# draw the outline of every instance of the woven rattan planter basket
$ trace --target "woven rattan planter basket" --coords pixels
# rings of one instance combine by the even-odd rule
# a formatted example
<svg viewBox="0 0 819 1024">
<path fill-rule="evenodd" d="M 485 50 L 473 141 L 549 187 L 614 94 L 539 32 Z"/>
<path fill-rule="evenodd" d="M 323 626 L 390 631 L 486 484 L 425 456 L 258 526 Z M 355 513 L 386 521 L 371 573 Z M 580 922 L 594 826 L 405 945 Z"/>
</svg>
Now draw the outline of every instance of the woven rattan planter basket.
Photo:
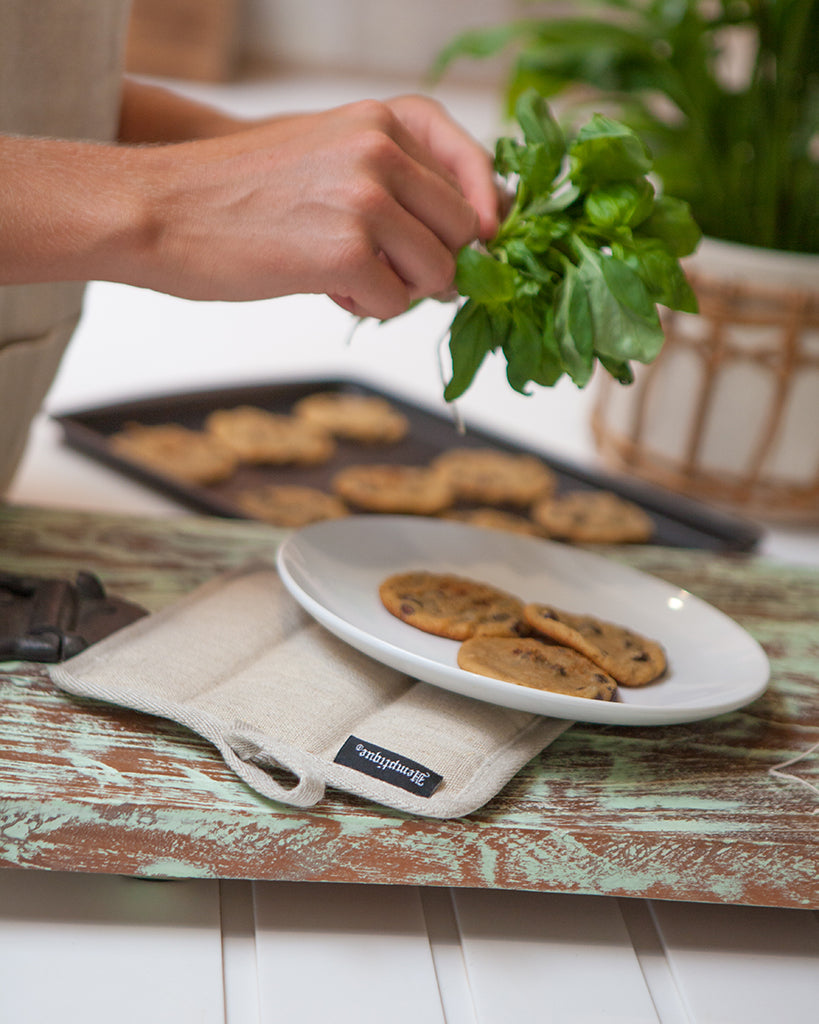
<svg viewBox="0 0 819 1024">
<path fill-rule="evenodd" d="M 665 317 L 666 342 L 659 358 L 649 367 L 635 367 L 636 383 L 626 388 L 601 379 L 592 414 L 592 430 L 600 454 L 612 466 L 687 495 L 714 502 L 755 517 L 774 521 L 819 522 L 819 257 L 778 253 L 706 240 L 685 268 L 699 299 L 700 315 L 667 313 Z"/>
</svg>

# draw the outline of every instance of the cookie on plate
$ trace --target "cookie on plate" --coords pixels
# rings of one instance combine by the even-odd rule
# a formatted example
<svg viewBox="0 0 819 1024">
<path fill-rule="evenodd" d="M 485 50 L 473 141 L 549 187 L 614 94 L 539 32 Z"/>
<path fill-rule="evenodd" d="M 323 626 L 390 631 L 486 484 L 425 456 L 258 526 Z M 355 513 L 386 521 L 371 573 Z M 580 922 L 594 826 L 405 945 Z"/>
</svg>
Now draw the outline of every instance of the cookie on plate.
<svg viewBox="0 0 819 1024">
<path fill-rule="evenodd" d="M 453 497 L 452 490 L 448 483 L 431 469 L 421 466 L 410 466 L 395 464 L 360 464 L 346 467 L 334 475 L 331 488 L 340 498 L 362 510 L 384 513 L 398 513 L 432 515 L 440 512 L 452 505 Z"/>
<path fill-rule="evenodd" d="M 432 466 L 452 485 L 457 500 L 479 504 L 529 506 L 536 498 L 552 493 L 555 485 L 555 475 L 542 461 L 534 456 L 483 448 L 452 448 L 433 459 Z"/>
<path fill-rule="evenodd" d="M 546 497 L 537 501 L 530 510 L 531 517 L 549 537 L 580 543 L 636 543 L 649 541 L 653 533 L 653 524 L 646 512 L 636 504 L 607 491 L 573 491 L 561 496 Z"/>
<path fill-rule="evenodd" d="M 239 406 L 234 408 L 216 410 L 206 418 L 206 431 L 232 449 L 243 463 L 317 465 L 328 461 L 335 451 L 335 442 L 328 433 L 292 416 L 274 413 L 252 406 Z"/>
<path fill-rule="evenodd" d="M 407 418 L 385 399 L 374 396 L 328 391 L 314 393 L 296 402 L 293 407 L 294 414 L 340 438 L 367 443 L 394 443 L 404 438 L 408 432 L 409 424 Z"/>
<path fill-rule="evenodd" d="M 515 597 L 493 586 L 453 574 L 440 574 L 427 571 L 411 571 L 394 575 L 384 580 L 379 589 L 380 599 L 389 612 L 403 621 L 423 631 L 456 640 L 462 640 L 475 636 L 515 636 L 521 620 L 523 604 Z"/>
<path fill-rule="evenodd" d="M 543 532 L 531 520 L 524 516 L 507 510 L 489 507 L 465 509 L 452 509 L 441 514 L 441 518 L 463 522 L 471 525 L 510 532 L 524 535 L 540 537 Z"/>
<path fill-rule="evenodd" d="M 458 650 L 457 664 L 464 670 L 539 690 L 598 700 L 613 700 L 617 692 L 616 681 L 588 659 L 574 650 L 556 645 L 550 645 L 533 638 L 476 637 L 465 641 Z"/>
<path fill-rule="evenodd" d="M 552 641 L 577 650 L 626 687 L 639 687 L 655 681 L 667 670 L 666 653 L 660 644 L 627 628 L 590 615 L 570 613 L 542 603 L 530 603 L 524 607 L 524 619 L 531 628 Z"/>
<path fill-rule="evenodd" d="M 343 517 L 349 513 L 341 499 L 315 488 L 295 485 L 264 484 L 257 488 L 244 490 L 236 495 L 236 503 L 241 510 L 254 518 L 282 528 L 296 528 L 315 522 Z"/>
<path fill-rule="evenodd" d="M 146 425 L 132 422 L 110 437 L 109 442 L 113 452 L 167 476 L 188 484 L 214 484 L 229 478 L 237 466 L 237 458 L 232 450 L 210 435 L 175 424 Z"/>
</svg>

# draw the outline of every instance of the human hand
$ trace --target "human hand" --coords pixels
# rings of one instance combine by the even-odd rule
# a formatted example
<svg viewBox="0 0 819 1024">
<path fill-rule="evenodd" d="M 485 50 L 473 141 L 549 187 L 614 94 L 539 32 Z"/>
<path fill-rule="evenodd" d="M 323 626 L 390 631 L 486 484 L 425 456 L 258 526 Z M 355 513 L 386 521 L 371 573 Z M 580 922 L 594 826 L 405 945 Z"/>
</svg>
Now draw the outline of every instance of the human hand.
<svg viewBox="0 0 819 1024">
<path fill-rule="evenodd" d="M 145 187 L 147 222 L 140 247 L 122 256 L 129 264 L 117 278 L 194 299 L 256 299 L 300 292 L 325 293 L 354 314 L 385 319 L 403 312 L 413 300 L 448 291 L 453 279 L 457 251 L 477 237 L 490 237 L 497 228 L 497 200 L 490 156 L 431 99 L 407 95 L 387 102 L 363 101 L 320 113 L 283 118 L 217 138 L 139 150 L 139 176 Z"/>
</svg>

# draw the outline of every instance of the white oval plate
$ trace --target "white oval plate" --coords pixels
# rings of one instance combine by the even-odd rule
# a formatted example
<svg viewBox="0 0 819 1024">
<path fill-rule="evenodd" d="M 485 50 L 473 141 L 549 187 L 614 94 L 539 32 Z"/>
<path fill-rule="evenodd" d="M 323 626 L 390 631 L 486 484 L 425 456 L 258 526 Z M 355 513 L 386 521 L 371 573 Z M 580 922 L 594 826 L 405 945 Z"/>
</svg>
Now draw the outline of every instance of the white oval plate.
<svg viewBox="0 0 819 1024">
<path fill-rule="evenodd" d="M 446 521 L 407 516 L 360 515 L 313 524 L 290 535 L 278 550 L 277 566 L 284 585 L 305 610 L 337 636 L 373 658 L 418 679 L 473 698 L 529 712 L 578 721 L 636 726 L 664 725 L 704 719 L 745 706 L 763 692 L 769 679 L 769 663 L 760 645 L 733 620 L 683 589 L 585 550 L 543 540 Z M 661 680 L 642 688 L 620 688 L 617 702 L 598 701 L 535 690 L 461 670 L 457 665 L 458 642 L 428 634 L 397 619 L 384 608 L 378 594 L 379 585 L 388 574 L 417 569 L 454 573 L 490 583 L 528 601 L 543 601 L 571 611 L 588 613 L 629 627 L 660 642 L 666 650 L 670 669 Z"/>
</svg>

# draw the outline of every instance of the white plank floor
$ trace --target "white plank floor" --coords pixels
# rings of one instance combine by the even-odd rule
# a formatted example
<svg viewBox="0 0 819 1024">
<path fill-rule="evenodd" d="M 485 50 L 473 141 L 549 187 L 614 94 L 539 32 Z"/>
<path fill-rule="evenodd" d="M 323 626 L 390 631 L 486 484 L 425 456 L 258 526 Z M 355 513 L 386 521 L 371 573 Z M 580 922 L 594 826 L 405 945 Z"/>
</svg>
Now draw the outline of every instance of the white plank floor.
<svg viewBox="0 0 819 1024">
<path fill-rule="evenodd" d="M 816 912 L 642 901 L 568 895 L 375 886 L 199 881 L 149 882 L 118 877 L 59 874 L 0 870 L 0 1020 L 5 1024 L 269 1024 L 383 1024 L 504 1024 L 521 1021 L 555 1024 L 751 1024 L 814 1021 L 819 1007 L 819 916 Z"/>
</svg>

